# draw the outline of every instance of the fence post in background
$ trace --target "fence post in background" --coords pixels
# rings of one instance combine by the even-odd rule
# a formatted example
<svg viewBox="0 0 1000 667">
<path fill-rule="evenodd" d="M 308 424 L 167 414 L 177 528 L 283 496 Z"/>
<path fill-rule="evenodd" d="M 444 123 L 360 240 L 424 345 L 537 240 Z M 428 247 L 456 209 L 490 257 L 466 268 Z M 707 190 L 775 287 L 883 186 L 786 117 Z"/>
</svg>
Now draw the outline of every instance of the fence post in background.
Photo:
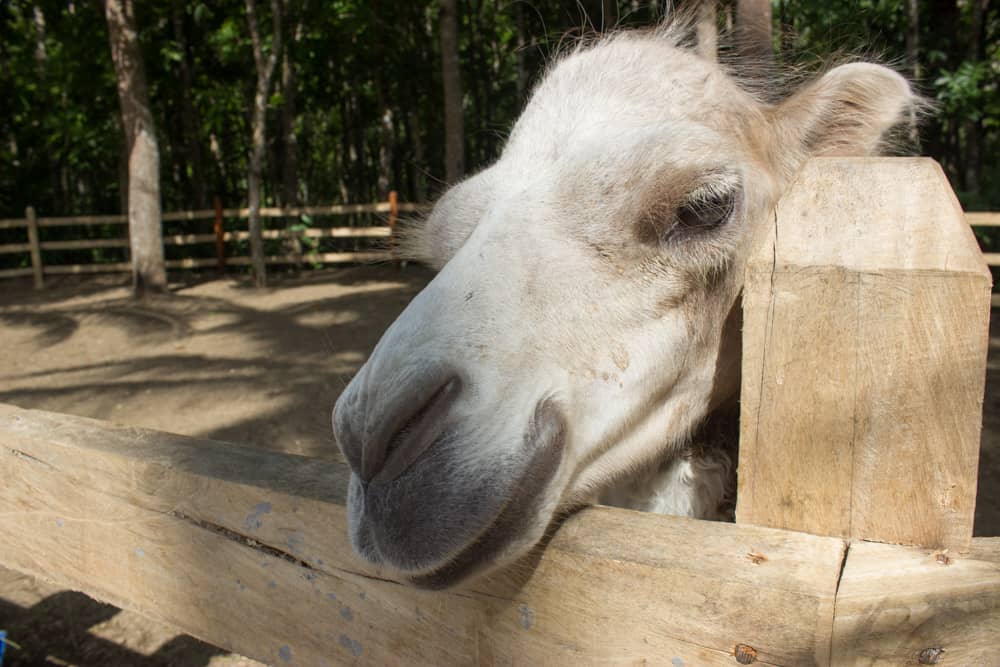
<svg viewBox="0 0 1000 667">
<path fill-rule="evenodd" d="M 220 198 L 217 195 L 214 199 L 214 208 L 215 212 L 214 225 L 214 229 L 217 259 L 217 267 L 219 272 L 224 273 L 226 266 L 225 241 L 224 237 L 223 220 L 223 211 Z"/>
<path fill-rule="evenodd" d="M 397 191 L 393 190 L 389 192 L 389 204 L 390 210 L 388 224 L 394 234 L 395 228 L 397 223 L 399 210 L 398 205 L 398 195 Z"/>
<path fill-rule="evenodd" d="M 43 288 L 44 284 L 42 261 L 37 221 L 35 209 L 31 206 L 28 206 L 25 211 L 25 216 L 27 220 L 27 227 L 34 281 L 34 286 L 37 290 Z"/>
</svg>

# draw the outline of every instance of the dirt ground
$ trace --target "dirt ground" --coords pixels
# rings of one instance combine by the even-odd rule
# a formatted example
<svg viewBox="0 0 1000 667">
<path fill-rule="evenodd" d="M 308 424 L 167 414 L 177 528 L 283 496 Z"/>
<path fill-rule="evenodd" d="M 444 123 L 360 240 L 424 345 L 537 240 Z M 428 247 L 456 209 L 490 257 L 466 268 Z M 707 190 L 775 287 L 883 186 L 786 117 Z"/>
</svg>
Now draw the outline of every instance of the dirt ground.
<svg viewBox="0 0 1000 667">
<path fill-rule="evenodd" d="M 26 283 L 0 282 L 0 402 L 103 419 L 121 423 L 322 457 L 338 457 L 331 435 L 329 413 L 338 395 L 390 322 L 431 277 L 427 271 L 413 267 L 373 266 L 311 273 L 299 278 L 279 278 L 269 290 L 257 291 L 239 279 L 194 281 L 173 286 L 172 294 L 142 302 L 133 302 L 119 277 L 63 281 L 36 293 Z M 6 652 L 5 667 L 36 664 L 229 666 L 258 664 L 186 636 L 148 619 L 0 568 L 0 628 L 23 648 Z M 1000 325 L 992 325 L 975 534 L 1000 536 Z"/>
</svg>

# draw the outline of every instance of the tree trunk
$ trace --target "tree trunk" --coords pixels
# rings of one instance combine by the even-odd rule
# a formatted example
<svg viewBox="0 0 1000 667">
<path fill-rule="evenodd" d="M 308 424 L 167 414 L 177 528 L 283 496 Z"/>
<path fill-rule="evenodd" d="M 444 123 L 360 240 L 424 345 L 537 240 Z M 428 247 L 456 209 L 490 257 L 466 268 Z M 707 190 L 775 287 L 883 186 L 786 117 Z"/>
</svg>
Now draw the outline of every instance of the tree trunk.
<svg viewBox="0 0 1000 667">
<path fill-rule="evenodd" d="M 184 137 L 184 145 L 188 163 L 191 170 L 189 180 L 195 208 L 204 209 L 208 207 L 208 199 L 206 191 L 200 139 L 199 123 L 193 103 L 194 95 L 189 52 L 186 39 L 182 11 L 177 0 L 171 0 L 171 16 L 175 41 L 181 53 L 179 66 L 181 78 L 181 118 Z"/>
<path fill-rule="evenodd" d="M 919 54 L 919 0 L 907 0 L 907 22 L 905 40 L 906 59 L 910 77 L 915 82 L 919 80 L 921 73 Z M 919 149 L 919 135 L 915 110 L 911 109 L 908 120 L 909 124 L 908 135 L 911 143 L 915 149 Z"/>
<path fill-rule="evenodd" d="M 266 287 L 266 270 L 260 213 L 261 197 L 261 182 L 264 154 L 266 146 L 266 115 L 268 99 L 277 59 L 281 49 L 281 8 L 278 0 L 271 0 L 272 18 L 272 41 L 270 53 L 265 59 L 256 13 L 255 0 L 246 0 L 246 9 L 252 44 L 257 77 L 251 121 L 252 143 L 248 179 L 249 230 L 251 250 L 251 262 L 257 287 Z"/>
<path fill-rule="evenodd" d="M 284 101 L 281 112 L 282 140 L 284 151 L 284 159 L 282 165 L 282 198 L 284 207 L 296 207 L 300 204 L 298 173 L 298 143 L 296 131 L 297 108 L 296 104 L 298 80 L 294 55 L 294 46 L 300 42 L 303 35 L 306 5 L 303 1 L 291 33 L 291 39 L 286 43 L 282 59 L 282 78 L 281 83 Z"/>
<path fill-rule="evenodd" d="M 772 16 L 770 0 L 736 0 L 736 35 L 739 51 L 742 57 L 746 58 L 751 66 L 761 72 L 766 73 L 773 64 L 775 59 L 772 37 Z"/>
<path fill-rule="evenodd" d="M 527 33 L 526 29 L 523 3 L 517 1 L 514 6 L 516 25 L 516 56 L 517 78 L 516 83 L 519 104 L 524 104 L 527 91 L 527 74 L 526 61 Z"/>
<path fill-rule="evenodd" d="M 133 272 L 133 291 L 138 296 L 151 291 L 164 291 L 167 285 L 163 249 L 159 173 L 159 152 L 151 113 L 141 51 L 139 47 L 132 0 L 107 0 L 105 7 L 122 117 L 129 153 L 128 211 L 130 244 Z"/>
<path fill-rule="evenodd" d="M 969 119 L 964 122 L 965 148 L 965 170 L 964 178 L 966 190 L 974 194 L 979 192 L 981 188 L 980 178 L 981 160 L 981 120 Z M 983 27 L 983 19 L 989 0 L 973 0 L 970 4 L 970 27 L 966 58 L 970 63 L 974 63 L 982 59 Z"/>
<path fill-rule="evenodd" d="M 389 93 L 385 77 L 380 67 L 374 72 L 379 119 L 378 175 L 376 189 L 377 201 L 388 201 L 389 193 L 393 188 L 393 170 L 395 146 L 395 123 L 394 112 L 389 102 Z M 380 18 L 380 2 L 371 1 L 375 55 L 378 62 L 386 62 L 384 43 L 385 36 Z"/>
<path fill-rule="evenodd" d="M 445 120 L 445 170 L 447 183 L 454 183 L 464 176 L 464 124 L 461 82 L 458 53 L 458 32 L 456 0 L 440 0 L 440 33 Z"/>
</svg>

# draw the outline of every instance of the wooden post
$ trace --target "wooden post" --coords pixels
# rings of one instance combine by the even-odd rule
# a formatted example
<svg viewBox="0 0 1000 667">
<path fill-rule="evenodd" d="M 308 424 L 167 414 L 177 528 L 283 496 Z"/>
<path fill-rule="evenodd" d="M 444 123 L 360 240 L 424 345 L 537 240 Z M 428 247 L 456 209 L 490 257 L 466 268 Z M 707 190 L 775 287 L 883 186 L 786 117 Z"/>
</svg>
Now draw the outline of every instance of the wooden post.
<svg viewBox="0 0 1000 667">
<path fill-rule="evenodd" d="M 397 191 L 393 190 L 389 192 L 389 202 L 390 210 L 388 224 L 393 233 L 395 232 L 395 228 L 398 221 L 398 215 L 399 211 L 398 202 L 398 195 Z"/>
<path fill-rule="evenodd" d="M 35 209 L 31 206 L 27 206 L 25 212 L 25 216 L 27 220 L 27 229 L 33 273 L 35 289 L 40 289 L 44 287 L 44 279 L 37 219 Z"/>
<path fill-rule="evenodd" d="M 215 213 L 214 224 L 214 229 L 217 259 L 217 266 L 219 273 L 224 273 L 226 266 L 226 260 L 225 245 L 223 223 L 223 211 L 220 198 L 217 195 L 214 199 L 214 209 Z"/>
<path fill-rule="evenodd" d="M 991 278 L 973 235 L 941 169 L 930 159 L 824 159 L 812 161 L 778 204 L 770 237 L 749 259 L 744 297 L 744 320 L 741 434 L 737 518 L 739 522 L 868 540 L 967 551 L 972 536 L 990 307 Z"/>
</svg>

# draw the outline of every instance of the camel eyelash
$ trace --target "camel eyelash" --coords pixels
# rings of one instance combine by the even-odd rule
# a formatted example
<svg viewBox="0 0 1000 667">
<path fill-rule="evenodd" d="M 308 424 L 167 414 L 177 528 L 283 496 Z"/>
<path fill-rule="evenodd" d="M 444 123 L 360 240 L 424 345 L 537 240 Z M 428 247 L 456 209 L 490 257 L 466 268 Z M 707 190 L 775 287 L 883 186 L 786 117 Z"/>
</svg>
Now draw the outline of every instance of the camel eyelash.
<svg viewBox="0 0 1000 667">
<path fill-rule="evenodd" d="M 681 241 L 713 231 L 725 225 L 731 218 L 735 210 L 740 192 L 739 181 L 733 176 L 728 175 L 717 177 L 693 190 L 686 199 L 673 213 L 673 218 L 660 241 L 667 243 L 672 243 Z"/>
</svg>

